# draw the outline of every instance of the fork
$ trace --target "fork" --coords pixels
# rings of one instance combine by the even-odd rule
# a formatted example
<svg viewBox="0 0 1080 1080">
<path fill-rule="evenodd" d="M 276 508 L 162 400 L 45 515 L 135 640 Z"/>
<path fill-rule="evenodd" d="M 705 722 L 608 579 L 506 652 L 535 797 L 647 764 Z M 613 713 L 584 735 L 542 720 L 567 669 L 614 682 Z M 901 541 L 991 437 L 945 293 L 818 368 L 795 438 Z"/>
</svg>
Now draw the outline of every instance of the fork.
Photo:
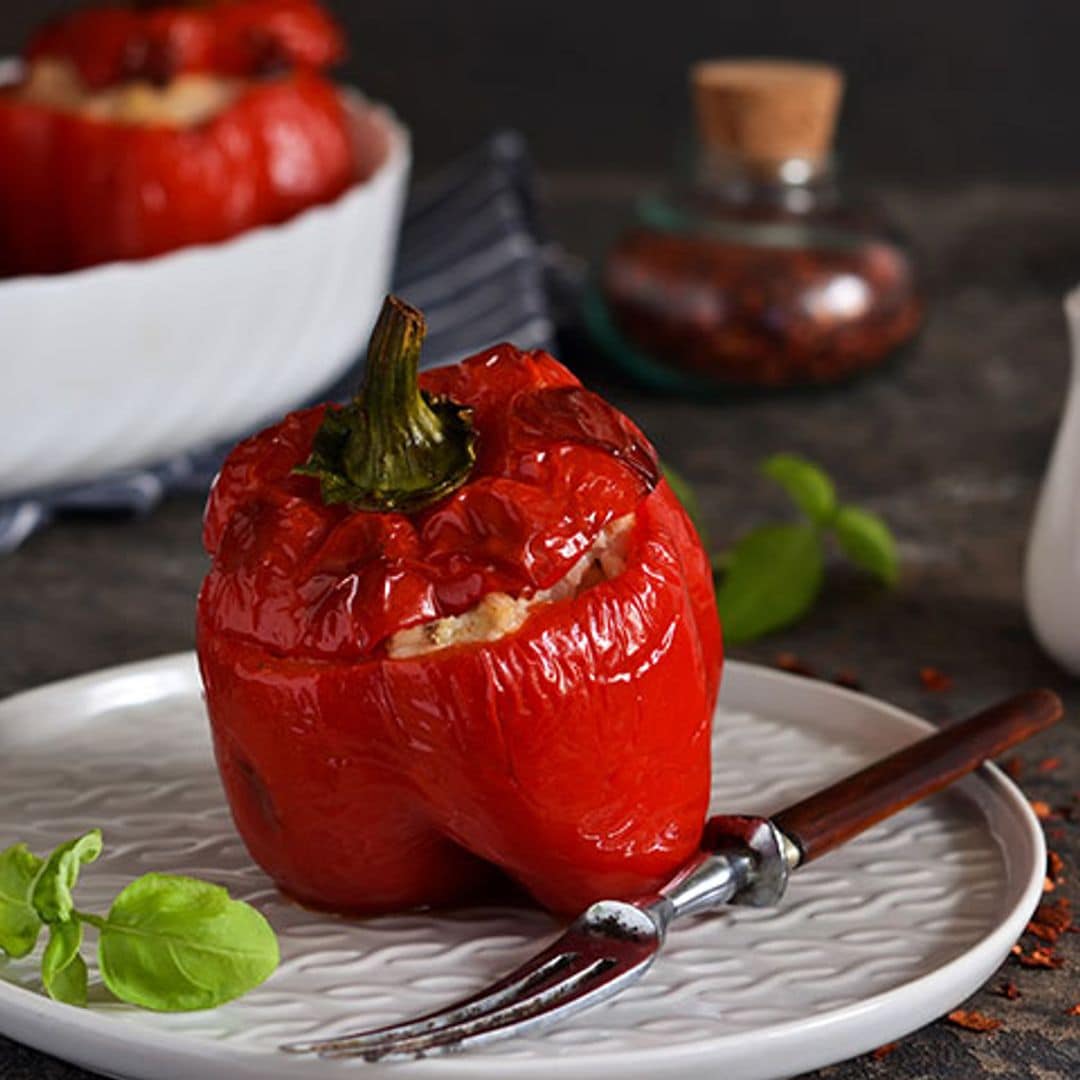
<svg viewBox="0 0 1080 1080">
<path fill-rule="evenodd" d="M 591 905 L 555 942 L 489 988 L 447 1007 L 407 1022 L 320 1039 L 282 1044 L 281 1050 L 330 1058 L 362 1058 L 368 1061 L 402 1061 L 471 1048 L 548 1027 L 614 995 L 642 977 L 656 959 L 671 924 L 682 917 L 707 912 L 727 903 L 773 907 L 783 895 L 790 873 L 907 806 L 946 787 L 985 762 L 1061 719 L 1062 701 L 1049 690 L 1036 690 L 1011 698 L 937 734 L 917 741 L 772 817 L 717 816 L 706 823 L 701 851 L 657 893 L 629 900 L 601 900 Z"/>
</svg>

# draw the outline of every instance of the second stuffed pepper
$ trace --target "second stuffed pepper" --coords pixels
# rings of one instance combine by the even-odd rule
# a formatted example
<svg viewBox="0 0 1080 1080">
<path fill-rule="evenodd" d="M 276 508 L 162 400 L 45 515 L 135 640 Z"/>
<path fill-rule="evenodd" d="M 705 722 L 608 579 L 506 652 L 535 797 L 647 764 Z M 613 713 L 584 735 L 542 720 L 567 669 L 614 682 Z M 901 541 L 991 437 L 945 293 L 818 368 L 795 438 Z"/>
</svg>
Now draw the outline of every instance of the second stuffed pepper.
<svg viewBox="0 0 1080 1080">
<path fill-rule="evenodd" d="M 0 274 L 56 273 L 116 260 L 143 259 L 187 246 L 223 241 L 256 226 L 280 223 L 307 207 L 333 200 L 360 177 L 349 118 L 336 86 L 314 69 L 338 57 L 341 39 L 316 4 L 300 1 L 217 2 L 200 6 L 160 5 L 148 12 L 106 6 L 77 12 L 41 34 L 29 50 L 22 79 L 0 90 Z"/>
</svg>

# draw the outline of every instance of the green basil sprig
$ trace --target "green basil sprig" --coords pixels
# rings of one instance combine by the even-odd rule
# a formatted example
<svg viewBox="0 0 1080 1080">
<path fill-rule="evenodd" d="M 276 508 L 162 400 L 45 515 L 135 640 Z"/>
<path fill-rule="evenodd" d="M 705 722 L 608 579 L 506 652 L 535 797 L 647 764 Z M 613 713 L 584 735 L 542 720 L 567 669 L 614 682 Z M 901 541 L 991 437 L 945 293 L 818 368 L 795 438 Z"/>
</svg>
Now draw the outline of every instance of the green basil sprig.
<svg viewBox="0 0 1080 1080">
<path fill-rule="evenodd" d="M 891 588 L 899 579 L 899 563 L 894 539 L 885 521 L 868 510 L 840 502 L 833 480 L 817 465 L 793 454 L 776 454 L 760 463 L 760 471 L 782 487 L 802 514 L 803 521 L 762 526 L 751 531 L 726 552 L 713 556 L 713 565 L 718 574 L 717 601 L 726 642 L 735 644 L 751 641 L 799 621 L 813 608 L 824 582 L 827 540 L 831 537 L 849 560 Z M 697 525 L 700 513 L 696 499 L 687 482 L 665 466 L 665 476 Z"/>
<path fill-rule="evenodd" d="M 279 949 L 275 933 L 261 914 L 247 904 L 231 899 L 224 888 L 186 877 L 154 873 L 136 879 L 118 895 L 106 917 L 84 912 L 75 907 L 73 892 L 82 866 L 94 861 L 103 850 L 100 830 L 93 830 L 58 847 L 45 861 L 37 857 L 22 843 L 0 852 L 0 950 L 14 958 L 26 957 L 34 948 L 43 928 L 49 928 L 49 939 L 42 956 L 42 982 L 50 998 L 75 1005 L 86 1005 L 88 976 L 81 950 L 86 926 L 98 932 L 99 966 L 104 984 L 120 1000 L 158 1011 L 184 1011 L 211 1008 L 238 997 L 264 982 L 279 965 Z"/>
<path fill-rule="evenodd" d="M 17 844 L 0 853 L 0 948 L 13 958 L 23 958 L 34 949 L 43 922 L 32 902 L 32 895 L 39 874 L 45 863 L 30 852 L 25 844 Z"/>
</svg>

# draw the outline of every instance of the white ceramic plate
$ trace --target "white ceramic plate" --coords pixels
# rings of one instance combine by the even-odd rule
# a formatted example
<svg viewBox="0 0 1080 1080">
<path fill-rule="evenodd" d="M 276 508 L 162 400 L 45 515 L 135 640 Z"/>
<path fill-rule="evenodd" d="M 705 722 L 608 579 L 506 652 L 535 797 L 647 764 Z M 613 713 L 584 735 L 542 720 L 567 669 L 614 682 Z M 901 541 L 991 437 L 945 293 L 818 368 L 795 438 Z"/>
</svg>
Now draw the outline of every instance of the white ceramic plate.
<svg viewBox="0 0 1080 1080">
<path fill-rule="evenodd" d="M 84 872 L 78 900 L 84 909 L 100 909 L 132 877 L 152 869 L 201 876 L 223 884 L 264 911 L 281 936 L 284 963 L 261 989 L 217 1011 L 161 1016 L 119 1005 L 95 990 L 86 1011 L 54 1003 L 42 996 L 35 957 L 0 967 L 0 1030 L 7 1036 L 110 1076 L 182 1080 L 202 1074 L 225 1080 L 356 1075 L 364 1080 L 593 1078 L 617 1076 L 622 1080 L 717 1076 L 730 1080 L 760 1080 L 794 1075 L 871 1049 L 925 1024 L 960 1002 L 993 973 L 1026 923 L 1039 897 L 1045 858 L 1040 829 L 1021 794 L 997 771 L 989 768 L 799 872 L 778 910 L 735 909 L 676 927 L 652 973 L 620 998 L 546 1034 L 457 1057 L 393 1066 L 307 1061 L 278 1053 L 278 1041 L 393 1021 L 471 992 L 525 959 L 556 930 L 541 912 L 487 908 L 445 916 L 411 914 L 354 922 L 309 913 L 283 901 L 249 859 L 233 830 L 214 770 L 196 668 L 191 655 L 179 655 L 56 684 L 0 702 L 0 847 L 22 839 L 39 852 L 91 826 L 104 827 L 107 853 Z M 715 808 L 767 813 L 925 732 L 925 723 L 865 695 L 733 662 L 726 671 L 715 744 Z"/>
</svg>

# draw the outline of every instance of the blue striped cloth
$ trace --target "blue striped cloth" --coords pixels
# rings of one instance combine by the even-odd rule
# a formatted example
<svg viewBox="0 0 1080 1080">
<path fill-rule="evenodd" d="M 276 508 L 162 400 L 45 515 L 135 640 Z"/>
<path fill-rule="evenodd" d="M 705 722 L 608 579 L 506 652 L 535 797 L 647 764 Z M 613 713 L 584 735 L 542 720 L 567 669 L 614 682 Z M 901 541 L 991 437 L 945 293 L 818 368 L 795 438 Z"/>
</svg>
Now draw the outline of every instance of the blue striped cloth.
<svg viewBox="0 0 1080 1080">
<path fill-rule="evenodd" d="M 512 131 L 496 134 L 479 149 L 414 187 L 405 213 L 394 290 L 425 312 L 429 330 L 424 349 L 425 367 L 452 362 L 499 341 L 511 340 L 523 348 L 552 348 L 555 331 L 545 282 L 547 258 L 535 225 L 528 155 L 522 138 Z M 205 492 L 235 438 L 143 469 L 126 471 L 84 484 L 0 502 L 0 554 L 11 551 L 63 512 L 149 512 L 172 491 Z M 347 399 L 359 383 L 363 357 L 336 385 L 315 396 L 312 401 Z"/>
</svg>

